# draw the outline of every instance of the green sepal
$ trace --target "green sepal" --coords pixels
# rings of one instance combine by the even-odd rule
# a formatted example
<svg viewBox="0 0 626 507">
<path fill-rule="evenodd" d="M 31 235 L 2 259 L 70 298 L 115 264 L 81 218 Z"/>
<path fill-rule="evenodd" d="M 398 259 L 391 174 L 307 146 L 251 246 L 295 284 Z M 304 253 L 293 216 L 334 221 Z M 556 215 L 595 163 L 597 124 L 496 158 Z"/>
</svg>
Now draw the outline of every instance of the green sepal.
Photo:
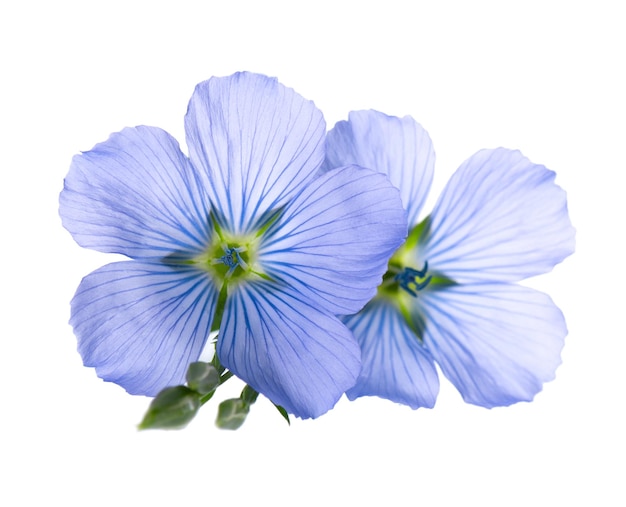
<svg viewBox="0 0 626 507">
<path fill-rule="evenodd" d="M 455 281 L 449 278 L 442 274 L 434 272 L 432 278 L 429 284 L 429 290 L 436 291 L 444 289 L 451 286 L 458 285 Z"/>
<path fill-rule="evenodd" d="M 408 235 L 404 245 L 402 248 L 407 250 L 411 250 L 417 247 L 418 244 L 425 242 L 430 235 L 431 229 L 431 217 L 427 215 L 421 222 L 411 229 Z"/>
<path fill-rule="evenodd" d="M 187 386 L 192 390 L 202 395 L 205 395 L 215 390 L 220 385 L 220 374 L 217 368 L 213 364 L 204 362 L 194 362 L 189 365 L 186 375 Z"/>
<path fill-rule="evenodd" d="M 288 413 L 282 406 L 275 404 L 274 405 L 275 407 L 278 411 L 281 414 L 288 424 L 289 426 L 290 424 L 290 419 Z"/>
<path fill-rule="evenodd" d="M 282 217 L 284 210 L 284 206 L 274 209 L 269 210 L 264 213 L 259 221 L 259 223 L 263 224 L 258 230 L 255 236 L 259 237 L 266 233 L 269 228 Z"/>
<path fill-rule="evenodd" d="M 152 429 L 180 429 L 186 426 L 196 415 L 200 407 L 200 395 L 194 391 L 185 386 L 180 385 L 162 389 L 152 401 L 142 421 L 138 426 L 139 430 Z"/>
<path fill-rule="evenodd" d="M 236 430 L 242 426 L 249 412 L 250 404 L 240 398 L 234 398 L 232 399 L 227 399 L 220 403 L 216 420 L 216 426 L 222 429 Z"/>
</svg>

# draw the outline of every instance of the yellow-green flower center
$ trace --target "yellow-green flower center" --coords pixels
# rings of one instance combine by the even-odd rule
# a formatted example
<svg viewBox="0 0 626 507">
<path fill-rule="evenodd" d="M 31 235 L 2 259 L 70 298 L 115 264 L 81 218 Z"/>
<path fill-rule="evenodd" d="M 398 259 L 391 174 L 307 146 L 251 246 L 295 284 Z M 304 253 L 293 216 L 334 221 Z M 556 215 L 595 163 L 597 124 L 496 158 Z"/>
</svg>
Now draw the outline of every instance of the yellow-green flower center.
<svg viewBox="0 0 626 507">
<path fill-rule="evenodd" d="M 233 234 L 227 231 L 225 227 L 221 226 L 215 215 L 211 212 L 211 217 L 213 228 L 213 234 L 210 243 L 204 252 L 192 259 L 191 263 L 197 267 L 208 272 L 214 280 L 216 287 L 225 290 L 229 284 L 260 277 L 266 280 L 272 281 L 271 277 L 265 272 L 261 264 L 258 253 L 264 235 L 281 216 L 282 208 L 268 212 L 260 223 L 258 229 L 245 234 Z"/>
<path fill-rule="evenodd" d="M 226 283 L 242 281 L 256 275 L 266 277 L 259 266 L 257 253 L 260 239 L 257 235 L 251 235 L 239 237 L 231 236 L 217 229 L 213 239 L 207 250 L 193 259 L 194 265 L 210 273 L 219 288 Z"/>
<path fill-rule="evenodd" d="M 401 293 L 413 297 L 417 297 L 419 291 L 423 290 L 431 283 L 433 276 L 429 273 L 428 262 L 424 260 L 421 266 L 418 254 L 418 245 L 424 241 L 429 233 L 430 221 L 428 217 L 410 231 L 406 241 L 394 254 L 389 261 L 387 273 L 383 276 L 383 282 L 378 290 L 378 296 L 396 298 Z"/>
</svg>

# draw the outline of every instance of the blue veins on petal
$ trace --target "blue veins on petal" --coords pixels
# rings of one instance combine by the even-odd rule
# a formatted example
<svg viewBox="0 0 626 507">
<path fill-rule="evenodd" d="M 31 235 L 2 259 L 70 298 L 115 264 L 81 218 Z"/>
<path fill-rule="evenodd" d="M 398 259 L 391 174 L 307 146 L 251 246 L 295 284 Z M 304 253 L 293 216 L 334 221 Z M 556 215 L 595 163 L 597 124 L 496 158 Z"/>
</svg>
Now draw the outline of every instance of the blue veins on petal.
<svg viewBox="0 0 626 507">
<path fill-rule="evenodd" d="M 153 396 L 166 386 L 184 383 L 185 373 L 190 362 L 197 360 L 209 334 L 217 297 L 217 289 L 203 273 L 188 267 L 136 261 L 124 261 L 107 265 L 86 276 L 79 286 L 71 304 L 72 314 L 70 322 L 79 341 L 79 349 L 85 365 L 95 367 L 100 378 L 122 385 L 129 393 Z"/>
<path fill-rule="evenodd" d="M 318 308 L 294 289 L 287 287 L 277 287 L 265 281 L 261 281 L 234 286 L 227 302 L 221 328 L 221 337 L 217 345 L 218 358 L 237 376 L 298 417 L 317 417 L 332 407 L 346 390 L 353 385 L 360 370 L 360 353 L 358 345 L 349 330 L 334 316 Z"/>
<path fill-rule="evenodd" d="M 223 214 L 231 232 L 235 234 L 247 234 L 256 227 L 265 211 L 281 207 L 303 186 L 313 178 L 324 158 L 324 143 L 326 126 L 322 114 L 311 101 L 306 100 L 293 90 L 282 85 L 274 78 L 243 72 L 224 78 L 207 80 L 197 85 L 190 101 L 185 121 L 185 128 L 191 163 L 209 176 L 210 183 L 207 187 L 212 204 Z"/>
<path fill-rule="evenodd" d="M 543 383 L 552 380 L 561 361 L 560 355 L 567 332 L 565 321 L 561 312 L 547 295 L 532 289 L 512 284 L 477 284 L 457 285 L 444 291 L 431 293 L 420 301 L 428 323 L 425 329 L 424 343 L 442 369 L 443 373 L 455 386 L 467 402 L 486 407 L 504 406 L 521 401 L 530 401 L 542 388 Z"/>
<path fill-rule="evenodd" d="M 431 236 L 421 252 L 435 268 L 458 282 L 499 281 L 516 281 L 547 272 L 574 251 L 574 230 L 569 219 L 565 192 L 554 183 L 555 173 L 540 165 L 531 162 L 518 151 L 500 148 L 493 150 L 483 150 L 468 159 L 454 174 L 444 189 L 431 214 Z"/>
<path fill-rule="evenodd" d="M 140 259 L 159 259 L 175 251 L 197 253 L 203 249 L 212 233 L 210 225 L 206 185 L 203 175 L 194 170 L 174 139 L 161 129 L 140 126 L 112 134 L 108 140 L 98 144 L 91 150 L 74 157 L 60 196 L 60 214 L 64 226 L 81 246 L 109 253 L 117 253 Z"/>
<path fill-rule="evenodd" d="M 417 224 L 420 211 L 423 206 L 431 185 L 434 172 L 435 155 L 431 140 L 427 132 L 409 116 L 401 118 L 386 115 L 377 111 L 353 111 L 349 113 L 349 121 L 339 121 L 328 134 L 326 159 L 323 168 L 327 170 L 341 166 L 354 164 L 386 174 L 394 186 L 399 189 L 404 207 L 407 211 L 409 227 Z"/>
<path fill-rule="evenodd" d="M 335 314 L 358 312 L 374 294 L 386 270 L 389 257 L 406 237 L 406 218 L 398 192 L 381 173 L 353 166 L 329 171 L 310 183 L 286 207 L 283 215 L 267 232 L 260 247 L 263 267 L 270 276 L 298 289 L 318 305 Z"/>
<path fill-rule="evenodd" d="M 439 390 L 439 381 L 433 358 L 428 350 L 416 337 L 414 332 L 408 325 L 396 306 L 387 299 L 375 298 L 360 313 L 341 318 L 353 332 L 361 348 L 362 370 L 356 385 L 347 391 L 348 398 L 352 400 L 362 396 L 378 396 L 399 403 L 405 404 L 415 409 L 421 407 L 433 407 Z"/>
</svg>

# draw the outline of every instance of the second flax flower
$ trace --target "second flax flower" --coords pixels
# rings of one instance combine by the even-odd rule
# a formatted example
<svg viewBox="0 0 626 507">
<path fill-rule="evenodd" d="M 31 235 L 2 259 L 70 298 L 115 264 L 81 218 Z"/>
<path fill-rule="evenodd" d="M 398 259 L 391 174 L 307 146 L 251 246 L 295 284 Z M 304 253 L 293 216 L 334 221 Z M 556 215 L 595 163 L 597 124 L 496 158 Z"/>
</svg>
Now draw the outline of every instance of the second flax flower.
<svg viewBox="0 0 626 507">
<path fill-rule="evenodd" d="M 386 173 L 400 191 L 409 219 L 410 234 L 405 244 L 392 256 L 385 279 L 376 296 L 361 312 L 343 319 L 359 340 L 362 350 L 363 369 L 356 385 L 346 393 L 352 399 L 367 395 L 383 397 L 416 408 L 434 406 L 439 387 L 435 361 L 467 402 L 486 407 L 502 406 L 531 399 L 555 374 L 567 329 L 562 313 L 547 295 L 513 282 L 546 272 L 574 251 L 574 230 L 569 221 L 565 192 L 554 183 L 555 173 L 526 159 L 520 152 L 501 148 L 479 151 L 462 164 L 448 183 L 430 215 L 418 223 L 418 217 L 431 184 L 435 157 L 429 135 L 411 117 L 397 118 L 374 111 L 351 112 L 348 121 L 339 122 L 328 135 L 326 167 L 355 163 Z"/>
</svg>

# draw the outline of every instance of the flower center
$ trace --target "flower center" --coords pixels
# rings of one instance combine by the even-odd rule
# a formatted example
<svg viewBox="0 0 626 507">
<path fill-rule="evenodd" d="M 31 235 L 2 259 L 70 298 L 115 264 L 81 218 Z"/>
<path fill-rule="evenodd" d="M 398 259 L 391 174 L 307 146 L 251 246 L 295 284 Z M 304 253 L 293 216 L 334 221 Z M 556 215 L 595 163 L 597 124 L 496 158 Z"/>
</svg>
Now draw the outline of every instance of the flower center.
<svg viewBox="0 0 626 507">
<path fill-rule="evenodd" d="M 428 286 L 432 279 L 432 275 L 427 276 L 428 270 L 428 262 L 425 260 L 424 267 L 420 270 L 409 267 L 405 267 L 399 272 L 394 275 L 393 280 L 398 283 L 400 287 L 414 297 L 417 297 L 417 292 L 422 290 Z"/>
<path fill-rule="evenodd" d="M 214 234 L 205 251 L 191 260 L 195 266 L 208 272 L 214 280 L 217 287 L 222 287 L 229 282 L 240 281 L 254 275 L 265 276 L 260 270 L 257 251 L 260 240 L 259 234 L 233 235 L 224 230 L 214 221 Z"/>
<path fill-rule="evenodd" d="M 260 278 L 270 281 L 274 281 L 263 269 L 259 256 L 259 249 L 265 234 L 282 215 L 282 208 L 266 212 L 256 227 L 248 233 L 240 234 L 232 234 L 224 224 L 224 220 L 212 211 L 210 215 L 213 233 L 206 250 L 187 262 L 209 273 L 212 277 L 216 286 L 225 290 L 230 283 L 237 283 L 251 279 Z"/>
<path fill-rule="evenodd" d="M 239 266 L 244 273 L 249 270 L 248 262 L 246 262 L 241 254 L 247 251 L 247 247 L 230 247 L 225 244 L 220 244 L 225 254 L 217 258 L 211 260 L 211 265 L 217 265 L 221 264 L 227 267 L 229 269 L 223 274 L 225 279 L 230 279 Z"/>
<path fill-rule="evenodd" d="M 243 237 L 231 237 L 221 234 L 215 236 L 213 241 L 204 253 L 194 259 L 196 265 L 210 273 L 219 288 L 225 283 L 241 281 L 255 275 L 264 276 L 259 270 L 257 254 L 259 239 L 253 236 Z"/>
</svg>

